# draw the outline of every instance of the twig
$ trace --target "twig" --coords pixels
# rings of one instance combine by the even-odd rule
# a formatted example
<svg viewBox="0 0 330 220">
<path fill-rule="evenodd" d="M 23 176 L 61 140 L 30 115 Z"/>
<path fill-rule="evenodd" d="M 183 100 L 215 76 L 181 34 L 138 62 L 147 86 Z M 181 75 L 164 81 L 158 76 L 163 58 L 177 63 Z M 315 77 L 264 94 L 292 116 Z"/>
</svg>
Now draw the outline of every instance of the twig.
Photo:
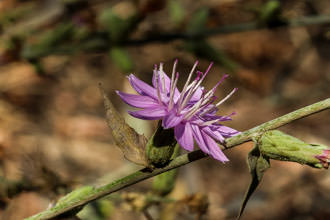
<svg viewBox="0 0 330 220">
<path fill-rule="evenodd" d="M 190 153 L 179 156 L 173 160 L 166 166 L 163 168 L 159 168 L 152 171 L 145 168 L 123 178 L 103 186 L 94 188 L 94 189 L 80 199 L 75 199 L 63 205 L 53 207 L 29 218 L 26 220 L 35 220 L 50 219 L 81 206 L 100 198 L 144 180 L 151 177 L 158 175 L 169 170 L 177 168 L 203 158 L 207 156 L 201 150 L 197 150 Z M 263 132 L 277 128 L 296 120 L 319 112 L 330 108 L 330 98 L 324 100 L 302 108 L 270 121 L 260 125 L 242 133 L 239 135 L 226 139 L 226 147 L 231 148 L 247 141 L 251 140 L 251 138 Z"/>
<path fill-rule="evenodd" d="M 154 220 L 152 216 L 150 214 L 146 208 L 144 211 L 143 209 L 143 213 L 147 220 Z"/>
</svg>

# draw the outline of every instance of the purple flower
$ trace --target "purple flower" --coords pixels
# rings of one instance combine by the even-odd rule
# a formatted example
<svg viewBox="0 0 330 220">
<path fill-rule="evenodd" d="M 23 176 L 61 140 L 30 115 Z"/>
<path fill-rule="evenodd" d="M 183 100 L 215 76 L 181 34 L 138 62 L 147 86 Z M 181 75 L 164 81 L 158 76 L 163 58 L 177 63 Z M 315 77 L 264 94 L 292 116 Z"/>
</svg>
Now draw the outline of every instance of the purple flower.
<svg viewBox="0 0 330 220">
<path fill-rule="evenodd" d="M 156 65 L 153 72 L 152 87 L 131 74 L 128 78 L 132 87 L 137 91 L 138 95 L 124 93 L 116 91 L 123 101 L 132 106 L 143 109 L 136 111 L 128 111 L 133 116 L 141 119 L 150 120 L 162 120 L 162 125 L 165 129 L 174 128 L 175 137 L 178 142 L 185 150 L 192 151 L 194 148 L 194 140 L 203 152 L 222 162 L 228 161 L 228 159 L 223 153 L 217 143 L 224 143 L 224 139 L 240 133 L 233 129 L 220 124 L 218 122 L 231 120 L 233 113 L 227 116 L 217 116 L 216 113 L 220 104 L 227 100 L 237 89 L 236 88 L 220 101 L 214 104 L 216 98 L 214 95 L 216 89 L 224 80 L 229 75 L 224 75 L 221 79 L 211 90 L 207 91 L 200 85 L 208 73 L 212 65 L 212 62 L 204 73 L 196 70 L 198 62 L 195 63 L 181 92 L 176 87 L 180 73 L 176 72 L 177 60 L 176 60 L 173 67 L 171 80 L 163 70 L 163 64 L 160 63 L 159 70 Z M 198 74 L 193 81 L 192 78 L 196 72 Z"/>
<path fill-rule="evenodd" d="M 328 169 L 330 162 L 330 149 L 325 149 L 327 150 L 323 150 L 322 154 L 320 155 L 315 156 L 321 163 L 324 168 Z"/>
</svg>

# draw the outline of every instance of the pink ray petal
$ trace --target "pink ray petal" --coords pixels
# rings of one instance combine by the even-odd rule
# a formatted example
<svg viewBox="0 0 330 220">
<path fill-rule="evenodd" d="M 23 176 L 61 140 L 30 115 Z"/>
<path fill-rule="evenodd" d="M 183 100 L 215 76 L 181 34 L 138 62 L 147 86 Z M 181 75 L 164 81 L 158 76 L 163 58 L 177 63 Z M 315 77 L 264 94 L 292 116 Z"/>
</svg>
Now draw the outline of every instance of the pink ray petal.
<svg viewBox="0 0 330 220">
<path fill-rule="evenodd" d="M 159 74 L 158 80 L 160 88 L 160 91 L 163 91 L 162 84 L 162 80 L 159 73 L 159 70 L 155 71 L 154 72 L 152 80 L 153 87 L 156 88 L 156 77 L 155 75 L 157 71 L 157 74 Z M 166 93 L 169 93 L 170 92 L 170 88 L 171 80 L 164 71 L 163 73 L 165 81 L 165 88 Z"/>
<path fill-rule="evenodd" d="M 177 125 L 183 120 L 184 116 L 185 115 L 176 115 L 176 113 L 173 109 L 170 113 L 165 116 L 162 122 L 162 126 L 166 129 L 174 127 Z"/>
<path fill-rule="evenodd" d="M 210 127 L 206 126 L 207 127 L 203 127 L 202 130 L 207 134 L 218 141 L 219 143 L 223 143 L 224 139 L 225 139 L 221 134 L 220 132 L 211 130 Z"/>
<path fill-rule="evenodd" d="M 159 105 L 158 101 L 157 101 L 152 98 L 148 96 L 138 95 L 133 94 L 129 94 L 118 91 L 116 91 L 116 92 L 125 103 L 134 107 L 141 108 L 150 108 L 154 107 L 155 108 L 159 106 Z"/>
<path fill-rule="evenodd" d="M 226 126 L 218 124 L 219 125 L 216 125 L 215 129 L 222 134 L 222 136 L 226 137 L 225 138 L 234 136 L 240 133 L 240 132 L 236 130 Z"/>
<path fill-rule="evenodd" d="M 193 132 L 190 123 L 181 124 L 177 125 L 174 129 L 176 139 L 179 143 L 181 147 L 188 151 L 192 151 L 194 149 L 194 145 Z"/>
<path fill-rule="evenodd" d="M 207 145 L 204 140 L 201 132 L 199 127 L 196 125 L 192 124 L 191 126 L 193 131 L 193 136 L 197 144 L 202 151 L 207 154 L 210 154 L 210 152 Z"/>
<path fill-rule="evenodd" d="M 144 95 L 149 96 L 155 99 L 156 100 L 158 100 L 156 89 L 152 87 L 146 83 L 142 81 L 132 74 L 130 74 L 128 78 L 131 85 L 140 95 Z"/>
<path fill-rule="evenodd" d="M 229 160 L 222 151 L 219 146 L 212 138 L 202 131 L 203 132 L 201 132 L 205 142 L 208 147 L 209 151 L 210 151 L 210 155 L 215 159 L 220 161 L 224 163 L 225 162 L 229 161 Z"/>
<path fill-rule="evenodd" d="M 167 112 L 163 107 L 163 109 L 157 108 L 151 108 L 149 109 L 145 109 L 137 111 L 128 111 L 128 113 L 134 117 L 146 120 L 158 120 L 165 116 Z"/>
</svg>

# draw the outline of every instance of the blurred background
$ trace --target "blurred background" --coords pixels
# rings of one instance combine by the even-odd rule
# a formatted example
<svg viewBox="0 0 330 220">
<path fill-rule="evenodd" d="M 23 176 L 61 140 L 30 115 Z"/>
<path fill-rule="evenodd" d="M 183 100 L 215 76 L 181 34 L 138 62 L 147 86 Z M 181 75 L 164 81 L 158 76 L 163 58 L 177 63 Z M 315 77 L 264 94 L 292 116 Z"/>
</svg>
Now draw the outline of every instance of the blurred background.
<svg viewBox="0 0 330 220">
<path fill-rule="evenodd" d="M 133 92 L 125 76 L 132 72 L 150 84 L 154 64 L 164 62 L 166 72 L 170 72 L 175 58 L 179 58 L 180 88 L 196 59 L 200 61 L 199 70 L 204 71 L 212 60 L 215 64 L 204 83 L 206 88 L 211 88 L 225 72 L 231 76 L 217 90 L 217 97 L 223 97 L 235 87 L 240 89 L 220 109 L 219 114 L 226 115 L 234 111 L 238 113 L 226 125 L 242 131 L 304 106 L 329 97 L 330 91 L 330 1 L 292 0 L 288 1 L 236 0 L 132 0 L 116 1 L 94 0 L 0 0 L 0 215 L 7 220 L 19 220 L 43 210 L 63 195 L 84 184 L 105 183 L 128 174 L 140 168 L 124 159 L 120 150 L 114 145 L 106 123 L 102 99 L 98 89 L 98 82 L 102 83 L 110 98 L 129 124 L 149 138 L 156 126 L 156 122 L 137 120 L 126 113 L 130 108 L 119 99 L 114 90 Z M 235 219 L 250 179 L 245 159 L 253 144 L 247 143 L 226 152 L 231 162 L 224 164 L 209 158 L 201 160 L 180 168 L 173 191 L 166 197 L 155 198 L 151 203 L 145 197 L 150 194 L 152 180 L 147 180 L 86 206 L 78 215 L 82 220 L 131 219 Z M 330 214 L 330 172 L 293 163 L 271 161 L 271 167 L 249 203 L 242 219 L 328 219 Z M 307 142 L 330 145 L 329 128 L 330 118 L 329 110 L 284 126 L 282 130 Z"/>
</svg>

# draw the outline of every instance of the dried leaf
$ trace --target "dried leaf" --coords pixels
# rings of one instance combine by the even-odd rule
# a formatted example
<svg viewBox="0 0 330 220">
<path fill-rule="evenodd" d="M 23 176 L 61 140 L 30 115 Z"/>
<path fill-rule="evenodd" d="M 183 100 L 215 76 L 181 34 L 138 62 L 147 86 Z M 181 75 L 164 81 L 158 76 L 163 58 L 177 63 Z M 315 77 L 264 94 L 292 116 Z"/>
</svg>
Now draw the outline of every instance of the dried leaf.
<svg viewBox="0 0 330 220">
<path fill-rule="evenodd" d="M 132 162 L 140 165 L 147 166 L 147 162 L 145 148 L 147 140 L 143 135 L 139 135 L 135 130 L 128 125 L 120 114 L 116 110 L 101 86 L 100 84 L 100 89 L 104 100 L 104 104 L 106 112 L 106 119 L 114 140 L 117 146 L 121 149 L 124 154 L 125 158 Z"/>
</svg>

